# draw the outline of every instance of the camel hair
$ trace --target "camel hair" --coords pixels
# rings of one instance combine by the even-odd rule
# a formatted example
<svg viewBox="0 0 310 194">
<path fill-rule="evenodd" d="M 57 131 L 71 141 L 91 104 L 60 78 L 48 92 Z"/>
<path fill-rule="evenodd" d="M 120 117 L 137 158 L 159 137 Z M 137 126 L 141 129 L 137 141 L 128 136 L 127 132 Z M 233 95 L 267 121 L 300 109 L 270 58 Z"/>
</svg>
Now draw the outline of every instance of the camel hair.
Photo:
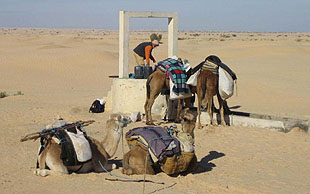
<svg viewBox="0 0 310 194">
<path fill-rule="evenodd" d="M 150 160 L 147 160 L 149 153 L 148 154 L 148 149 L 138 144 L 136 144 L 126 153 L 124 154 L 123 161 L 123 166 L 122 173 L 127 175 L 140 174 L 149 174 L 153 175 L 156 173 L 151 165 L 151 164 Z M 182 121 L 182 127 L 181 132 L 177 133 L 176 137 L 186 134 L 190 137 L 190 140 L 187 140 L 187 142 L 181 141 L 179 142 L 184 145 L 188 144 L 186 145 L 191 144 L 192 147 L 194 144 L 194 132 L 196 121 L 197 114 L 196 111 L 192 111 L 188 109 L 190 108 L 185 108 L 181 114 L 180 113 L 180 117 Z M 190 171 L 194 169 L 196 164 L 197 160 L 196 156 L 194 155 L 186 171 Z M 160 164 L 155 164 L 155 166 L 157 165 L 158 166 Z"/>
<path fill-rule="evenodd" d="M 201 107 L 207 107 L 207 111 L 209 115 L 210 119 L 210 124 L 212 125 L 214 124 L 213 117 L 213 96 L 217 95 L 221 119 L 221 125 L 226 125 L 226 123 L 224 117 L 224 107 L 225 105 L 225 109 L 229 111 L 229 109 L 224 101 L 221 97 L 219 93 L 218 85 L 219 75 L 213 73 L 209 70 L 205 69 L 202 68 L 200 73 L 197 79 L 197 83 L 196 90 L 198 102 L 197 108 L 198 116 L 198 128 L 201 128 L 201 123 L 200 119 L 201 113 Z M 212 55 L 207 57 L 205 61 L 209 61 L 216 64 L 220 63 L 222 61 L 217 57 Z"/>
<path fill-rule="evenodd" d="M 152 119 L 151 110 L 155 100 L 159 95 L 161 93 L 162 89 L 166 88 L 169 89 L 169 79 L 166 79 L 166 73 L 157 68 L 148 78 L 146 84 L 146 99 L 144 107 L 145 111 L 146 119 L 146 124 L 149 125 L 154 125 L 154 123 Z M 178 104 L 177 113 L 175 122 L 179 122 L 180 120 L 180 113 L 182 106 L 183 102 L 185 102 L 185 107 L 189 107 L 190 102 L 191 98 L 189 97 L 184 99 L 179 99 Z"/>
<path fill-rule="evenodd" d="M 116 164 L 108 164 L 108 160 L 114 155 L 117 149 L 121 136 L 123 132 L 123 128 L 127 126 L 129 119 L 128 117 L 118 114 L 111 114 L 109 118 L 106 122 L 106 128 L 104 138 L 101 142 L 93 138 L 88 136 L 90 147 L 92 152 L 92 156 L 91 160 L 83 163 L 83 164 L 75 166 L 65 166 L 61 158 L 60 159 L 61 151 L 61 146 L 52 139 L 48 141 L 46 146 L 44 150 L 39 154 L 38 159 L 39 168 L 36 169 L 35 173 L 36 175 L 45 176 L 55 174 L 69 174 L 70 172 L 81 173 L 85 173 L 93 171 L 98 172 L 103 172 L 104 170 L 102 166 L 109 171 L 116 168 Z"/>
<path fill-rule="evenodd" d="M 218 90 L 218 75 L 214 74 L 210 71 L 201 69 L 201 71 L 197 79 L 197 86 L 190 86 L 191 93 L 197 93 L 198 103 L 198 128 L 201 128 L 200 116 L 201 114 L 201 105 L 206 106 L 210 117 L 210 124 L 212 125 L 214 124 L 213 119 L 213 96 L 216 95 L 218 99 L 221 118 L 221 124 L 226 125 L 224 118 L 224 108 L 229 111 L 228 107 L 224 100 L 220 96 Z M 146 84 L 146 101 L 144 106 L 146 118 L 146 125 L 154 125 L 152 118 L 151 111 L 153 105 L 155 100 L 159 95 L 163 88 L 169 89 L 169 79 L 166 79 L 166 73 L 162 71 L 159 68 L 151 74 L 148 78 Z M 185 107 L 189 107 L 191 99 L 190 98 L 180 99 L 178 105 L 176 118 L 176 122 L 179 122 L 180 118 L 180 113 L 182 106 L 183 102 L 185 102 Z M 215 62 L 221 62 L 219 58 L 210 54 L 202 63 L 196 66 L 202 66 L 204 62 L 208 61 Z M 225 106 L 223 109 L 223 105 Z"/>
</svg>

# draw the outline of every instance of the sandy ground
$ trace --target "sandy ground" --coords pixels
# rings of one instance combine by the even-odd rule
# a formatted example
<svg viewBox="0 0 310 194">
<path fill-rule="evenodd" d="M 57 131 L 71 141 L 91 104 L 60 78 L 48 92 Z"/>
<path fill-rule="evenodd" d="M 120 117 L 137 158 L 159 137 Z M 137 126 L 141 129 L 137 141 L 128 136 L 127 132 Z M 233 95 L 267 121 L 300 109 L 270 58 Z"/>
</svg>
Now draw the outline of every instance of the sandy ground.
<svg viewBox="0 0 310 194">
<path fill-rule="evenodd" d="M 93 100 L 107 95 L 111 85 L 110 75 L 118 75 L 118 32 L 112 31 L 65 29 L 0 29 L 0 92 L 5 92 L 10 96 L 0 99 L 0 150 L 1 155 L 0 188 L 1 193 L 112 193 L 142 193 L 142 183 L 111 182 L 104 179 L 112 177 L 105 173 L 74 174 L 62 176 L 37 177 L 33 174 L 39 142 L 19 142 L 20 137 L 26 134 L 39 131 L 54 118 L 60 115 L 68 121 L 95 119 L 95 123 L 86 128 L 89 135 L 101 140 L 109 113 L 89 114 L 88 110 Z M 237 127 L 222 127 L 214 126 L 195 130 L 196 152 L 202 170 L 186 176 L 170 177 L 163 173 L 146 177 L 155 181 L 164 181 L 165 185 L 146 183 L 146 193 L 310 193 L 310 155 L 310 139 L 308 134 L 297 130 L 287 133 L 282 133 L 269 129 Z M 212 54 L 217 55 L 236 72 L 238 79 L 238 93 L 227 101 L 233 110 L 310 120 L 310 82 L 308 76 L 310 72 L 310 33 L 277 33 L 205 32 L 179 32 L 179 57 L 188 59 L 193 67 Z M 131 32 L 129 45 L 132 50 L 139 42 L 148 40 L 149 32 Z M 154 50 L 153 55 L 159 61 L 167 57 L 167 33 L 162 31 L 164 44 Z M 122 160 L 122 150 L 120 146 L 116 155 L 116 161 Z M 128 125 L 125 131 L 137 126 L 142 126 L 143 122 Z M 133 70 L 134 63 L 133 56 L 130 56 L 130 70 Z M 121 176 L 121 168 L 112 172 Z M 125 151 L 129 148 L 125 144 Z M 132 176 L 138 178 L 143 176 Z"/>
</svg>

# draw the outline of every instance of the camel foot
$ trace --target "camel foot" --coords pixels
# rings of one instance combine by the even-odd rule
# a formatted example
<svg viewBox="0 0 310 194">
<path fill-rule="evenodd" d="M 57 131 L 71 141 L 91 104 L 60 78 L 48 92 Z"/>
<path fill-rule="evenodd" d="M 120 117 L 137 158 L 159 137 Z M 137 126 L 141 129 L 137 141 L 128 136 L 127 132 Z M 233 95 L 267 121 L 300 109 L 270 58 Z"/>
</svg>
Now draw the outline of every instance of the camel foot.
<svg viewBox="0 0 310 194">
<path fill-rule="evenodd" d="M 148 121 L 147 120 L 146 125 L 155 125 L 154 122 L 150 121 Z"/>
<path fill-rule="evenodd" d="M 51 170 L 45 169 L 41 169 L 37 168 L 34 172 L 34 174 L 36 174 L 38 176 L 47 177 L 45 176 L 52 175 L 64 175 L 67 173 L 63 173 Z"/>
<path fill-rule="evenodd" d="M 122 173 L 128 175 L 132 175 L 133 173 L 132 169 L 131 168 L 125 169 L 123 167 L 122 172 Z"/>
<path fill-rule="evenodd" d="M 40 176 L 45 177 L 49 175 L 49 170 L 45 169 L 42 169 L 42 170 L 38 168 L 38 169 L 35 170 L 34 173 L 35 174 L 38 176 Z"/>
</svg>

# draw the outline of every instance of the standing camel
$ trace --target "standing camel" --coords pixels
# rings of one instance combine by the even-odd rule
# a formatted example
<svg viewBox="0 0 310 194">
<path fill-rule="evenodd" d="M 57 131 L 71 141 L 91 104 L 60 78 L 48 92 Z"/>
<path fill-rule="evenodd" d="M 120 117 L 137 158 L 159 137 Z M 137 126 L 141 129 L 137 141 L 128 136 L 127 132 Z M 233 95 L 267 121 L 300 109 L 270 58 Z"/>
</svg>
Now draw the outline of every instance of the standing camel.
<svg viewBox="0 0 310 194">
<path fill-rule="evenodd" d="M 206 69 L 201 69 L 204 63 L 209 62 L 216 64 L 222 63 L 218 56 L 210 55 L 201 63 L 192 69 L 200 70 L 201 71 L 197 79 L 197 86 L 191 86 L 190 88 L 193 93 L 197 93 L 198 103 L 198 128 L 201 128 L 200 116 L 201 112 L 201 105 L 206 106 L 210 117 L 210 122 L 212 126 L 214 124 L 213 119 L 213 96 L 217 95 L 218 100 L 219 104 L 219 108 L 221 117 L 221 124 L 226 125 L 224 118 L 224 110 L 223 105 L 226 105 L 227 112 L 229 109 L 224 101 L 220 96 L 218 90 L 218 74 Z M 149 76 L 146 83 L 146 88 L 147 92 L 146 97 L 146 101 L 144 106 L 146 117 L 146 125 L 154 125 L 151 113 L 151 109 L 155 100 L 161 92 L 163 88 L 169 89 L 169 79 L 166 79 L 166 73 L 162 71 L 159 68 Z M 177 117 L 177 122 L 179 121 L 180 113 L 182 106 L 184 100 L 186 108 L 187 106 L 188 108 L 191 100 L 189 97 L 184 99 L 180 99 L 178 103 Z M 191 72 L 189 72 L 187 76 L 190 76 Z"/>
<path fill-rule="evenodd" d="M 213 117 L 213 96 L 217 95 L 217 98 L 219 103 L 219 107 L 221 118 L 221 124 L 226 125 L 226 123 L 224 119 L 224 109 L 223 107 L 224 101 L 219 94 L 218 85 L 219 74 L 213 72 L 210 70 L 202 68 L 200 73 L 197 79 L 197 84 L 196 89 L 198 101 L 198 128 L 201 128 L 200 116 L 201 114 L 201 106 L 207 106 L 207 111 L 209 115 L 210 119 L 210 124 L 212 125 L 214 124 Z M 206 58 L 205 62 L 210 62 L 213 64 L 217 64 L 221 63 L 221 60 L 216 56 L 211 55 Z"/>
<path fill-rule="evenodd" d="M 169 83 L 169 79 L 166 78 L 166 73 L 157 68 L 157 70 L 152 73 L 148 78 L 146 84 L 146 101 L 144 106 L 146 117 L 146 124 L 149 125 L 154 125 L 152 118 L 151 111 L 153 105 L 155 100 L 159 95 L 161 92 L 163 88 L 165 88 L 169 89 L 170 87 Z M 190 102 L 190 98 L 186 98 L 184 99 L 180 99 L 178 103 L 178 106 L 176 118 L 176 122 L 179 122 L 180 113 L 182 106 L 184 100 L 186 105 L 184 106 L 189 107 Z"/>
<path fill-rule="evenodd" d="M 126 126 L 128 122 L 128 118 L 118 114 L 112 114 L 109 119 L 106 123 L 106 128 L 104 137 L 103 141 L 100 142 L 92 137 L 88 137 L 89 142 L 92 153 L 92 158 L 88 161 L 76 166 L 65 166 L 60 156 L 61 154 L 61 146 L 52 139 L 48 140 L 47 144 L 43 151 L 39 154 L 38 159 L 38 164 L 39 168 L 36 169 L 35 174 L 42 176 L 46 176 L 52 174 L 67 174 L 70 172 L 82 173 L 86 173 L 92 171 L 99 172 L 103 172 L 102 166 L 109 171 L 116 168 L 116 164 L 108 164 L 108 159 L 112 157 L 115 153 L 117 149 L 123 130 Z"/>
<path fill-rule="evenodd" d="M 130 150 L 130 151 L 125 154 L 123 158 L 123 168 L 122 173 L 127 175 L 138 174 L 156 174 L 151 164 L 149 157 L 149 153 L 148 148 L 139 144 L 135 144 Z M 194 131 L 196 122 L 196 118 L 197 114 L 189 110 L 187 107 L 180 115 L 182 121 L 182 127 L 181 131 L 176 134 L 176 138 L 184 139 L 181 141 L 180 139 L 181 146 L 185 148 L 184 151 L 181 158 L 185 158 L 187 153 L 186 148 L 191 147 L 194 152 Z M 197 159 L 194 153 L 191 153 L 192 157 L 187 161 L 186 169 L 183 171 L 188 171 L 193 169 L 196 164 Z M 174 168 L 172 171 L 177 173 L 180 172 L 179 165 L 178 163 L 175 163 Z M 162 167 L 161 165 L 162 170 L 164 171 L 163 167 L 165 166 L 165 161 Z M 154 166 L 158 166 L 159 164 L 155 162 Z M 184 162 L 183 166 L 185 162 L 184 160 L 180 163 Z"/>
</svg>

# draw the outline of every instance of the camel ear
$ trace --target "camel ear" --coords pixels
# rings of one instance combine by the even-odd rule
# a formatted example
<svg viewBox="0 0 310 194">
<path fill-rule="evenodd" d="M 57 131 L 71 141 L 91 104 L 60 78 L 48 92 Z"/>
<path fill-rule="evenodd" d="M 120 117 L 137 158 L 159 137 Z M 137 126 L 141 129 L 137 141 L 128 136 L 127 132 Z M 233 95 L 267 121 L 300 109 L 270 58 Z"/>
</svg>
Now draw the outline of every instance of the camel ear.
<svg viewBox="0 0 310 194">
<path fill-rule="evenodd" d="M 118 115 L 117 118 L 117 119 L 120 123 L 122 120 L 122 115 Z"/>
</svg>

